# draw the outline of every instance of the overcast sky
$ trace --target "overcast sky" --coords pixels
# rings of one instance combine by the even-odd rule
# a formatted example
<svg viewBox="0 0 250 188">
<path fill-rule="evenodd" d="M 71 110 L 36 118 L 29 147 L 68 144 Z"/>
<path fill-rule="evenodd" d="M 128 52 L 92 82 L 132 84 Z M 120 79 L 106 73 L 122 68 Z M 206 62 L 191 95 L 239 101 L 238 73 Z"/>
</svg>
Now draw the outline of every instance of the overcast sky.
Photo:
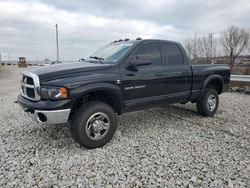
<svg viewBox="0 0 250 188">
<path fill-rule="evenodd" d="M 56 60 L 55 24 L 59 24 L 59 42 L 60 58 L 64 60 L 76 60 L 82 57 L 86 57 L 98 48 L 114 40 L 128 38 L 133 39 L 137 37 L 176 40 L 181 42 L 186 38 L 195 33 L 199 35 L 206 35 L 211 32 L 219 34 L 223 30 L 230 24 L 248 28 L 250 27 L 250 0 L 184 0 L 180 1 L 174 0 L 128 0 L 124 1 L 112 0 L 44 0 L 37 1 L 27 0 L 0 0 L 0 51 L 2 55 L 2 60 L 8 60 L 8 52 L 12 61 L 15 60 L 20 56 L 24 56 L 31 60 L 42 60 L 47 57 L 52 60 Z"/>
</svg>

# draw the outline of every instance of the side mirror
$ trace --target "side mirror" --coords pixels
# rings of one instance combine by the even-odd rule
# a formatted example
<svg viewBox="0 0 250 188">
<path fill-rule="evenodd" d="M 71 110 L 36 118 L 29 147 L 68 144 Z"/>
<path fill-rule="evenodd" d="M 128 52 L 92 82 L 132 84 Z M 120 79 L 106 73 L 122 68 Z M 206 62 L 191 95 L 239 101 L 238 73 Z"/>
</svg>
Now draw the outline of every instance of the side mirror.
<svg viewBox="0 0 250 188">
<path fill-rule="evenodd" d="M 129 62 L 129 66 L 135 66 L 150 65 L 152 62 L 152 56 L 149 54 L 140 54 L 136 56 L 134 60 L 130 60 Z"/>
</svg>

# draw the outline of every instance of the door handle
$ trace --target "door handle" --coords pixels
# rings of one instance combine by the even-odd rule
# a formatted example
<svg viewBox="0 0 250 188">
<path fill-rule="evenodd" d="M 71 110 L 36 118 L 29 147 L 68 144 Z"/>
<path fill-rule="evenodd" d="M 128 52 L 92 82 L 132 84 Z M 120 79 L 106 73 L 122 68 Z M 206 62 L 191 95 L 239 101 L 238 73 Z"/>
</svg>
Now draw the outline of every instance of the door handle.
<svg viewBox="0 0 250 188">
<path fill-rule="evenodd" d="M 190 74 L 190 71 L 188 70 L 186 70 L 182 72 L 184 75 Z"/>
<path fill-rule="evenodd" d="M 136 76 L 132 73 L 127 73 L 126 76 Z"/>
<path fill-rule="evenodd" d="M 161 72 L 157 73 L 155 73 L 155 76 L 165 76 L 165 73 Z"/>
</svg>

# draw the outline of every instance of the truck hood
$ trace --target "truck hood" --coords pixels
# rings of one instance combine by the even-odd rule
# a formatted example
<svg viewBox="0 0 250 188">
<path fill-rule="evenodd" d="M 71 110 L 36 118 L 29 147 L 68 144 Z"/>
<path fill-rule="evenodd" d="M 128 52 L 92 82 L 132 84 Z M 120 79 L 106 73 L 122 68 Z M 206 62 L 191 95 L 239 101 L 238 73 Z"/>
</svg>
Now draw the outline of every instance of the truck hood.
<svg viewBox="0 0 250 188">
<path fill-rule="evenodd" d="M 69 75 L 70 74 L 85 72 L 103 70 L 107 69 L 112 65 L 106 64 L 93 63 L 85 62 L 75 62 L 71 63 L 67 63 L 55 65 L 52 65 L 36 69 L 32 70 L 33 73 L 39 76 L 40 80 L 49 79 L 65 76 Z"/>
</svg>

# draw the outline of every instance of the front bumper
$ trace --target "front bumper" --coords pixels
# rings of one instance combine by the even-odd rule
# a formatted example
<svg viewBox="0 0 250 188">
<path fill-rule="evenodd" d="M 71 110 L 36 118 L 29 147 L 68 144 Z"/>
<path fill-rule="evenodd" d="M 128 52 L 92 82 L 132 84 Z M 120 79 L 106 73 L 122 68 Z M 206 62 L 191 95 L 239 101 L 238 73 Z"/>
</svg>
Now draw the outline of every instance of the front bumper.
<svg viewBox="0 0 250 188">
<path fill-rule="evenodd" d="M 61 124 L 66 123 L 68 122 L 71 110 L 74 104 L 74 100 L 72 99 L 53 101 L 48 101 L 50 100 L 44 101 L 41 100 L 36 102 L 35 101 L 31 101 L 27 99 L 20 95 L 19 95 L 17 99 L 19 104 L 23 109 L 26 113 L 27 112 L 30 117 L 37 122 L 41 123 L 52 124 Z"/>
<path fill-rule="evenodd" d="M 72 109 L 65 109 L 61 110 L 56 110 L 48 111 L 34 110 L 34 113 L 30 112 L 28 112 L 32 119 L 37 122 L 39 123 L 54 124 L 63 124 L 68 122 L 69 117 L 71 110 Z"/>
</svg>

